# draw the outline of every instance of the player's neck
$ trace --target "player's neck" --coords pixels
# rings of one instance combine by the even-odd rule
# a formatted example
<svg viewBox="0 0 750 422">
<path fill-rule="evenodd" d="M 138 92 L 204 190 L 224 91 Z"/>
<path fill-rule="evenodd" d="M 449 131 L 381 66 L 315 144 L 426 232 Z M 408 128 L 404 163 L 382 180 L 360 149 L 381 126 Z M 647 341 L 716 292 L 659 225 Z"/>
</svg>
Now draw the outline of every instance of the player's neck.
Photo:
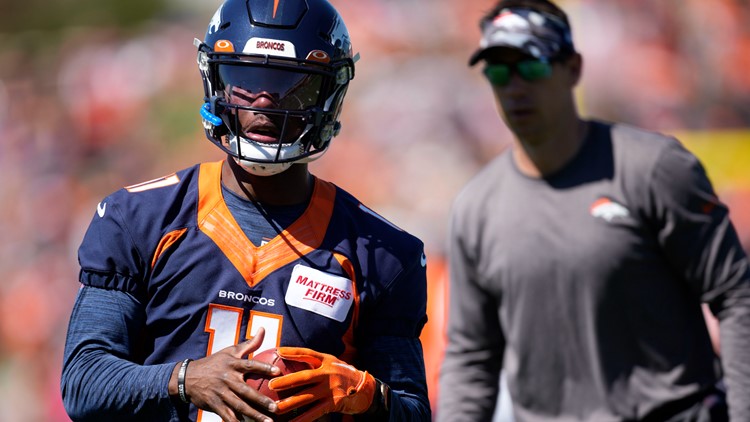
<svg viewBox="0 0 750 422">
<path fill-rule="evenodd" d="M 309 172 L 306 164 L 295 164 L 285 171 L 272 176 L 258 176 L 250 174 L 232 159 L 228 158 L 223 164 L 222 173 L 222 181 L 226 188 L 246 199 L 270 205 L 293 205 L 302 203 L 308 200 L 313 187 L 313 178 Z"/>
<path fill-rule="evenodd" d="M 530 177 L 542 177 L 555 173 L 567 164 L 578 152 L 588 132 L 588 122 L 577 118 L 553 131 L 548 131 L 542 135 L 544 139 L 537 139 L 533 141 L 523 140 L 517 140 L 516 146 L 513 150 L 513 157 L 517 167 L 524 174 Z"/>
</svg>

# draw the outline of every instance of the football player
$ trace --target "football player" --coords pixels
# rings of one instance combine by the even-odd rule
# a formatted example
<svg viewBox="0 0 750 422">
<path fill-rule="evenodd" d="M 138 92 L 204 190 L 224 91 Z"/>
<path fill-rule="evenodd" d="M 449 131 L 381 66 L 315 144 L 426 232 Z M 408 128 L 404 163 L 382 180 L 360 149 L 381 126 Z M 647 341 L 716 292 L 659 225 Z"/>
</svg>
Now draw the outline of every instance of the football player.
<svg viewBox="0 0 750 422">
<path fill-rule="evenodd" d="M 215 12 L 203 41 L 196 41 L 205 96 L 201 114 L 207 138 L 228 154 L 224 161 L 203 163 L 151 181 L 125 187 L 100 201 L 79 250 L 81 286 L 68 328 L 61 387 L 65 406 L 72 420 L 121 421 L 267 421 L 275 414 L 294 415 L 294 421 L 309 421 L 328 415 L 329 420 L 356 420 L 430 421 L 420 334 L 426 319 L 426 262 L 421 241 L 382 218 L 345 191 L 310 174 L 307 163 L 323 155 L 340 128 L 339 113 L 356 64 L 348 32 L 338 12 L 325 0 L 290 1 L 228 0 Z M 279 374 L 276 368 L 252 359 L 252 355 L 276 346 L 283 357 L 312 364 L 312 369 L 274 378 L 269 385 L 276 391 L 296 393 L 276 403 L 247 385 L 244 377 L 253 372 L 270 378 Z"/>
</svg>

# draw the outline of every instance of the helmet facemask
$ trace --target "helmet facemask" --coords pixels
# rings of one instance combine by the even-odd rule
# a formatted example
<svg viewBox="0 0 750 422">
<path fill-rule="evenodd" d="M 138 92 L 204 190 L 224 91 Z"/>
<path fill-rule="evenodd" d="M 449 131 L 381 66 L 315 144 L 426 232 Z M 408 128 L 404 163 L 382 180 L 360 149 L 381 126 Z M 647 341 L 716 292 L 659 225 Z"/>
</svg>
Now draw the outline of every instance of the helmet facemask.
<svg viewBox="0 0 750 422">
<path fill-rule="evenodd" d="M 353 77 L 353 61 L 348 58 L 329 63 L 318 61 L 254 54 L 215 52 L 203 43 L 199 44 L 199 60 L 207 101 L 202 110 L 207 138 L 234 157 L 250 173 L 262 176 L 276 174 L 287 169 L 294 163 L 310 162 L 320 157 L 340 128 L 338 117 L 349 80 Z"/>
</svg>

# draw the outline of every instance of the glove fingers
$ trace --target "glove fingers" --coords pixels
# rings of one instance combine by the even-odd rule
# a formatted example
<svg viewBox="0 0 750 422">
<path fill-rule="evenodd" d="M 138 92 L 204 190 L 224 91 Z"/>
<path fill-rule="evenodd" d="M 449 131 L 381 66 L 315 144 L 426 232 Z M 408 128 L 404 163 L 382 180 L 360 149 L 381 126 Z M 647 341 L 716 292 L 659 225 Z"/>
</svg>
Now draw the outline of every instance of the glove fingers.
<svg viewBox="0 0 750 422">
<path fill-rule="evenodd" d="M 270 379 L 268 386 L 275 391 L 281 391 L 293 388 L 295 388 L 324 381 L 328 374 L 322 374 L 314 370 L 305 370 L 293 373 Z"/>
<path fill-rule="evenodd" d="M 323 416 L 331 412 L 329 403 L 324 402 L 314 406 L 303 413 L 299 416 L 291 420 L 290 422 L 309 422 L 314 421 Z"/>
<path fill-rule="evenodd" d="M 308 348 L 298 347 L 294 347 L 282 346 L 277 349 L 277 353 L 283 358 L 293 358 L 301 356 L 309 356 L 316 357 L 322 360 L 322 354 L 314 350 Z"/>
<path fill-rule="evenodd" d="M 283 346 L 277 347 L 277 352 L 280 356 L 289 355 L 316 355 L 319 353 L 314 350 L 309 348 L 301 347 Z"/>
<path fill-rule="evenodd" d="M 284 414 L 289 412 L 295 409 L 312 403 L 316 401 L 316 395 L 307 390 L 297 394 L 278 401 L 277 403 L 278 409 L 278 414 Z"/>
<path fill-rule="evenodd" d="M 307 363 L 314 368 L 317 368 L 321 366 L 323 361 L 323 355 L 311 349 L 295 347 L 278 347 L 277 352 L 281 358 L 285 359 Z"/>
</svg>

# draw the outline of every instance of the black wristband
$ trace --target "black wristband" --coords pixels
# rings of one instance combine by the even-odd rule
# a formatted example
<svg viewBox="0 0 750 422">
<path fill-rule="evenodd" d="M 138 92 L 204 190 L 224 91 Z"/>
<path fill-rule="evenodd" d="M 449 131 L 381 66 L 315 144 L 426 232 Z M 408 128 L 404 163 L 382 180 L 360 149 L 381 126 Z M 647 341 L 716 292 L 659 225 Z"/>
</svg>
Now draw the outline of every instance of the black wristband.
<svg viewBox="0 0 750 422">
<path fill-rule="evenodd" d="M 386 414 L 390 414 L 390 407 L 391 391 L 389 386 L 385 383 L 379 382 L 380 390 L 380 394 L 381 404 L 382 408 Z"/>
<path fill-rule="evenodd" d="M 390 404 L 391 394 L 390 387 L 386 384 L 375 378 L 376 382 L 376 387 L 372 405 L 365 414 L 367 416 L 367 420 L 375 420 L 380 421 L 389 419 L 390 411 Z"/>
<path fill-rule="evenodd" d="M 178 391 L 180 399 L 185 403 L 189 405 L 190 401 L 186 394 L 185 389 L 185 378 L 187 366 L 193 360 L 188 358 L 183 361 L 178 372 L 177 383 Z"/>
</svg>

